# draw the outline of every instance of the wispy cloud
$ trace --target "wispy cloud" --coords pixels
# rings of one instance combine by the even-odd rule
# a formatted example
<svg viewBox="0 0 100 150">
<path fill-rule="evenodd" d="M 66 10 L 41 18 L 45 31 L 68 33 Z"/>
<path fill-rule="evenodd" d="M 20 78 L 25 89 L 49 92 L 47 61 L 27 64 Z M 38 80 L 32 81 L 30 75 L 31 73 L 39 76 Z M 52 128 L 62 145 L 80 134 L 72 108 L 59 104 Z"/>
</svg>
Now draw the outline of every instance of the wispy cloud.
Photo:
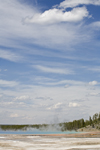
<svg viewBox="0 0 100 150">
<path fill-rule="evenodd" d="M 96 67 L 88 67 L 87 69 L 94 72 L 100 72 L 100 67 L 98 66 L 94 66 Z"/>
<path fill-rule="evenodd" d="M 72 70 L 64 68 L 65 69 L 55 68 L 48 67 L 37 65 L 36 66 L 32 66 L 39 70 L 43 72 L 51 73 L 62 74 L 74 74 L 74 72 Z"/>
<path fill-rule="evenodd" d="M 16 0 L 9 0 L 7 1 L 1 1 L 0 4 L 0 11 L 2 12 L 0 16 L 0 17 L 2 21 L 0 23 L 0 29 L 1 27 L 0 36 L 1 34 L 0 39 L 0 45 L 3 46 L 7 46 L 16 48 L 21 47 L 19 48 L 24 47 L 20 44 L 20 39 L 24 38 L 27 33 L 28 38 L 30 36 L 28 27 L 25 27 L 22 22 L 23 17 L 30 15 L 32 15 L 35 11 L 36 13 L 36 9 L 35 8 L 33 9 L 27 5 L 23 4 Z"/>
<path fill-rule="evenodd" d="M 3 87 L 13 87 L 18 86 L 19 83 L 15 81 L 10 81 L 4 80 L 0 80 L 0 85 Z"/>
<path fill-rule="evenodd" d="M 73 85 L 80 86 L 84 86 L 88 84 L 87 82 L 84 82 L 76 80 L 61 80 L 50 78 L 45 78 L 41 76 L 42 77 L 36 77 L 35 80 L 38 84 L 42 85 L 55 86 L 65 86 L 63 87 L 68 88 L 70 86 L 75 86 Z"/>
<path fill-rule="evenodd" d="M 4 59 L 15 62 L 19 62 L 20 60 L 20 63 L 23 59 L 23 57 L 16 53 L 12 52 L 8 50 L 0 50 L 0 58 Z"/>
<path fill-rule="evenodd" d="M 92 22 L 91 27 L 94 27 L 95 31 L 96 30 L 100 29 L 100 21 L 97 21 L 93 23 Z"/>
<path fill-rule="evenodd" d="M 59 7 L 67 8 L 71 7 L 71 8 L 81 5 L 85 5 L 83 4 L 88 5 L 90 4 L 95 5 L 100 5 L 100 0 L 64 0 L 64 1 L 60 3 Z"/>
<path fill-rule="evenodd" d="M 96 81 L 93 81 L 89 82 L 89 85 L 97 85 L 99 83 Z"/>
<path fill-rule="evenodd" d="M 4 123 L 10 123 L 14 122 L 19 123 L 44 123 L 43 118 L 53 118 L 54 114 L 61 115 L 61 119 L 70 118 L 74 119 L 75 115 L 79 117 L 83 116 L 84 112 L 88 117 L 88 114 L 93 113 L 100 110 L 98 103 L 99 103 L 100 94 L 100 82 L 98 77 L 100 72 L 99 63 L 99 53 L 100 45 L 99 36 L 100 24 L 99 19 L 95 18 L 96 14 L 95 11 L 94 19 L 89 17 L 94 13 L 92 8 L 85 6 L 90 4 L 93 5 L 100 5 L 100 0 L 66 0 L 62 2 L 57 6 L 54 6 L 49 9 L 44 11 L 40 8 L 34 8 L 34 5 L 29 5 L 23 1 L 15 0 L 1 0 L 0 3 L 0 55 L 1 63 L 0 70 L 1 68 L 0 77 L 1 77 L 0 84 L 0 120 L 4 121 Z M 91 66 L 88 65 L 92 62 Z M 96 67 L 97 63 L 99 65 Z M 98 52 L 98 55 L 95 54 Z M 6 118 L 6 121 L 3 120 Z M 82 67 L 85 65 L 86 67 Z"/>
<path fill-rule="evenodd" d="M 84 17 L 88 17 L 88 10 L 84 7 L 79 7 L 72 9 L 74 10 L 63 12 L 63 10 L 61 9 L 56 9 L 56 8 L 48 10 L 42 13 L 41 13 L 39 9 L 33 8 L 27 5 L 23 4 L 16 0 L 12 1 L 8 0 L 7 2 L 5 1 L 0 2 L 0 10 L 2 13 L 1 18 L 2 22 L 0 22 L 0 29 L 1 27 L 0 36 L 0 45 L 3 46 L 10 47 L 14 48 L 19 52 L 23 51 L 24 54 L 29 51 L 30 54 L 30 48 L 27 48 L 26 44 L 30 45 L 34 45 L 34 44 L 42 46 L 49 48 L 58 49 L 62 50 L 66 49 L 67 51 L 74 48 L 75 45 L 84 41 L 88 41 L 88 39 L 92 37 L 91 36 L 89 32 L 85 27 L 84 29 L 84 25 L 79 22 L 80 23 L 76 25 L 72 23 L 74 22 L 81 21 Z M 33 22 L 33 24 L 27 24 L 23 23 L 23 19 L 27 18 L 31 23 L 31 19 Z M 70 23 L 62 24 L 54 24 L 57 22 L 68 22 Z M 44 26 L 38 25 L 34 23 L 39 23 L 39 22 L 45 24 L 43 25 Z M 48 28 L 48 23 L 53 23 Z M 86 32 L 84 31 L 82 30 L 86 30 Z M 38 13 L 38 18 L 37 16 Z M 41 54 L 41 49 L 40 52 Z"/>
</svg>

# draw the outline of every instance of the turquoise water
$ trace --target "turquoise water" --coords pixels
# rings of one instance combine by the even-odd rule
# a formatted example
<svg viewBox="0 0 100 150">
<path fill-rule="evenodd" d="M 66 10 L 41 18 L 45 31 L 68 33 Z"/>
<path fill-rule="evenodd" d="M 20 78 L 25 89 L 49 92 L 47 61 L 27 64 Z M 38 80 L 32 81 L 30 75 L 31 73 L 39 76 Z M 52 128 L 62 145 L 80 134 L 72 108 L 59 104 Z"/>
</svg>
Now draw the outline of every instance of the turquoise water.
<svg viewBox="0 0 100 150">
<path fill-rule="evenodd" d="M 40 130 L 32 131 L 20 131 L 22 130 L 18 131 L 2 131 L 1 129 L 0 134 L 40 134 L 38 135 L 42 134 L 40 135 L 45 134 L 76 134 L 80 132 L 72 131 L 68 131 L 64 132 L 58 131 L 38 131 Z"/>
</svg>

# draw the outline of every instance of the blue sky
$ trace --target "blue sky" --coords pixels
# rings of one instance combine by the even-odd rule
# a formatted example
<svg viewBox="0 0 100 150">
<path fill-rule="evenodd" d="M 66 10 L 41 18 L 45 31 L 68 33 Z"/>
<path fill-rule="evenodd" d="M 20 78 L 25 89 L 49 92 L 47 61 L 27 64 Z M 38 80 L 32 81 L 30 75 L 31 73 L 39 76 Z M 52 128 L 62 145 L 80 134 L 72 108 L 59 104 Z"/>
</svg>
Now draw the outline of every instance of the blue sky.
<svg viewBox="0 0 100 150">
<path fill-rule="evenodd" d="M 88 117 L 99 111 L 100 97 L 100 14 L 100 0 L 63 0 L 65 1 L 57 0 L 53 1 L 41 0 L 0 0 L 0 74 L 0 124 L 23 124 L 27 123 L 31 124 L 38 123 L 50 123 L 68 121 L 81 118 L 88 119 Z"/>
</svg>

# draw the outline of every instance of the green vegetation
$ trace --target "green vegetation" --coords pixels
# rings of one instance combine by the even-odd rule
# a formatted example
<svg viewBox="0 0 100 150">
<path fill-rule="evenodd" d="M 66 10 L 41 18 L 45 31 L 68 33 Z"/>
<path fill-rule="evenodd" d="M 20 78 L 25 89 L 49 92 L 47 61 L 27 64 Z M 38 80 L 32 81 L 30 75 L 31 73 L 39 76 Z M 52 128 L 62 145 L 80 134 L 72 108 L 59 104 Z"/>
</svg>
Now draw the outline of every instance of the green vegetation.
<svg viewBox="0 0 100 150">
<path fill-rule="evenodd" d="M 44 128 L 48 128 L 46 127 L 49 125 L 45 124 L 40 125 L 42 124 L 38 124 L 34 125 L 0 125 L 0 129 L 2 130 L 6 130 L 4 131 L 8 130 L 12 130 L 16 131 L 19 130 L 23 130 L 24 131 L 28 129 L 26 128 L 30 128 L 41 129 L 44 127 Z"/>
<path fill-rule="evenodd" d="M 71 122 L 60 123 L 62 124 L 59 125 L 63 127 L 62 128 L 63 131 L 68 130 L 75 130 L 85 127 L 89 126 L 89 125 L 93 127 L 91 128 L 94 128 L 96 124 L 96 127 L 98 129 L 100 129 L 100 127 L 97 126 L 98 125 L 100 124 L 100 112 L 99 114 L 97 113 L 95 114 L 94 114 L 92 118 L 90 117 L 89 116 L 89 120 L 84 120 L 83 118 L 79 120 L 75 120 Z"/>
<path fill-rule="evenodd" d="M 97 113 L 95 114 L 94 114 L 92 118 L 90 117 L 89 116 L 89 120 L 84 120 L 83 118 L 79 120 L 75 120 L 71 122 L 67 122 L 61 123 L 55 125 L 55 124 L 50 125 L 48 124 L 43 124 L 27 125 L 0 125 L 0 129 L 3 130 L 14 130 L 14 131 L 18 130 L 22 130 L 24 131 L 28 129 L 29 128 L 33 128 L 42 130 L 46 130 L 50 127 L 54 128 L 52 129 L 56 128 L 57 130 L 57 126 L 59 126 L 58 130 L 59 129 L 63 131 L 70 130 L 75 130 L 85 127 L 89 126 L 89 125 L 93 127 L 91 128 L 97 127 L 95 128 L 100 130 L 100 112 L 99 114 Z"/>
</svg>

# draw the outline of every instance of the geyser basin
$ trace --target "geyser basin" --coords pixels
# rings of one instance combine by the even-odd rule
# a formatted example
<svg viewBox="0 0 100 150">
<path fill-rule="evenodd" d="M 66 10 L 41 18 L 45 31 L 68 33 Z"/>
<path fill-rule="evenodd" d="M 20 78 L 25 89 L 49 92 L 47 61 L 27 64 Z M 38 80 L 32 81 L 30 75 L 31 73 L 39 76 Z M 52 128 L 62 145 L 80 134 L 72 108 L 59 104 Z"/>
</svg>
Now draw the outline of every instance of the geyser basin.
<svg viewBox="0 0 100 150">
<path fill-rule="evenodd" d="M 68 131 L 64 132 L 60 131 L 45 131 L 41 130 L 43 131 L 39 130 L 33 130 L 21 131 L 23 130 L 13 131 L 8 130 L 4 131 L 2 130 L 1 129 L 0 134 L 31 134 L 36 135 L 40 135 L 44 134 L 42 135 L 53 134 L 76 134 L 81 132 L 72 131 Z"/>
</svg>

